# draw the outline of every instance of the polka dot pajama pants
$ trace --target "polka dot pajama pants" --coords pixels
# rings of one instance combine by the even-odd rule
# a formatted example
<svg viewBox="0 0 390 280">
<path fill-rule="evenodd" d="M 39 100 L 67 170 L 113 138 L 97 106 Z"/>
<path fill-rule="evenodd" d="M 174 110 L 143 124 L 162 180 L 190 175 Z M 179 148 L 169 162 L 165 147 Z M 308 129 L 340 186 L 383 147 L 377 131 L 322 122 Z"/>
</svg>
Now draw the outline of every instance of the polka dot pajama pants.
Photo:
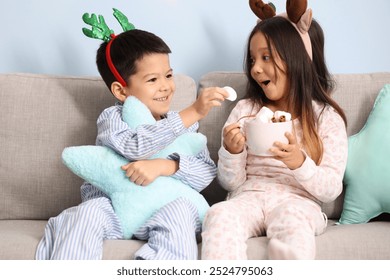
<svg viewBox="0 0 390 280">
<path fill-rule="evenodd" d="M 218 259 L 222 260 L 233 259 L 247 259 L 247 247 L 246 242 L 249 238 L 266 235 L 269 239 L 268 250 L 269 259 L 315 259 L 315 235 L 321 234 L 326 227 L 327 221 L 319 205 L 308 199 L 291 193 L 272 191 L 245 191 L 228 200 L 213 205 L 207 213 L 203 224 L 202 243 L 202 259 Z"/>
</svg>

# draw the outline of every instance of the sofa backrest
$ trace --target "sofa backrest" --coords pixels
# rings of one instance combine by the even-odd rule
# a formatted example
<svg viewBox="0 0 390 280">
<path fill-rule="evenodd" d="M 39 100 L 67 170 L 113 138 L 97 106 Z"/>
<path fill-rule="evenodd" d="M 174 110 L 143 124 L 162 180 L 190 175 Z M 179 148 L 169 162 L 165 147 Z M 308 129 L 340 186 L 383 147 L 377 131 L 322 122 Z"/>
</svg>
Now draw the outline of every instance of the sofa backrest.
<svg viewBox="0 0 390 280">
<path fill-rule="evenodd" d="M 96 77 L 77 77 L 42 75 L 18 73 L 14 74 L 0 74 L 0 219 L 45 219 L 58 215 L 62 210 L 80 203 L 80 187 L 82 180 L 68 170 L 61 162 L 61 154 L 64 148 L 70 146 L 95 144 L 96 134 L 96 119 L 103 109 L 114 104 L 114 99 L 100 78 Z M 390 83 L 390 73 L 373 73 L 371 74 L 349 74 L 335 75 L 337 86 L 334 96 L 348 116 L 348 135 L 356 134 L 363 126 L 379 91 L 385 83 Z M 215 108 L 200 123 L 200 131 L 206 135 L 211 156 L 217 163 L 218 159 L 217 153 L 221 143 L 221 135 L 222 127 L 236 102 L 225 101 L 221 107 Z M 212 72 L 203 76 L 199 82 L 199 90 L 211 86 L 230 86 L 235 88 L 240 98 L 245 94 L 246 79 L 243 73 L 227 72 Z M 196 98 L 196 85 L 192 79 L 184 75 L 175 75 L 177 89 L 172 106 L 173 110 L 179 110 L 193 103 Z M 211 204 L 224 200 L 226 193 L 215 181 L 202 192 Z M 323 206 L 324 211 L 331 218 L 339 218 L 342 209 L 343 195 L 334 202 Z"/>
<path fill-rule="evenodd" d="M 103 109 L 114 104 L 115 100 L 101 79 L 97 77 L 74 77 L 41 75 L 16 73 L 18 74 L 0 74 L 0 219 L 46 219 L 59 214 L 64 209 L 80 203 L 80 187 L 83 181 L 72 173 L 62 164 L 61 155 L 64 148 L 70 146 L 95 144 L 96 134 L 96 120 Z M 192 78 L 182 75 L 176 75 L 175 79 L 177 89 L 172 106 L 174 110 L 190 105 L 196 98 L 196 84 Z"/>
<path fill-rule="evenodd" d="M 348 122 L 347 130 L 349 136 L 355 134 L 362 128 L 365 123 L 374 103 L 376 97 L 381 89 L 386 83 L 390 83 L 390 72 L 386 73 L 354 74 L 340 74 L 334 75 L 336 86 L 333 97 L 344 110 L 347 116 Z M 212 72 L 206 74 L 200 79 L 198 93 L 204 88 L 218 86 L 218 87 L 231 86 L 237 91 L 238 97 L 235 102 L 225 101 L 221 107 L 215 108 L 200 123 L 200 132 L 204 133 L 208 138 L 208 146 L 212 157 L 217 163 L 218 159 L 218 151 L 221 145 L 221 136 L 222 128 L 227 118 L 237 101 L 244 96 L 246 87 L 247 80 L 244 74 L 240 72 Z M 221 200 L 226 193 L 220 188 L 215 180 L 212 185 L 202 192 L 210 202 L 214 203 Z M 323 205 L 323 211 L 327 214 L 329 218 L 339 218 L 341 213 L 343 201 L 343 194 L 335 202 Z"/>
</svg>

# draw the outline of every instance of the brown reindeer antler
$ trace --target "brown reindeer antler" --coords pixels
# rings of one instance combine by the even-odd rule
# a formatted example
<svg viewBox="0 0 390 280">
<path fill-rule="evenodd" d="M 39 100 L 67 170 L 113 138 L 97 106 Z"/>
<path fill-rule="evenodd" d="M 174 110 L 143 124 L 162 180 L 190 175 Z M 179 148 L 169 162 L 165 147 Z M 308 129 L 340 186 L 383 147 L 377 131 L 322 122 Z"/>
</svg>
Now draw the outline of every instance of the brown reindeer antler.
<svg viewBox="0 0 390 280">
<path fill-rule="evenodd" d="M 289 20 L 292 25 L 296 28 L 302 39 L 309 56 L 312 60 L 312 48 L 308 31 L 310 27 L 312 20 L 312 10 L 307 8 L 308 5 L 307 0 L 286 0 L 286 9 L 287 13 L 278 14 L 278 16 L 284 17 Z M 272 3 L 266 4 L 260 0 L 249 0 L 249 5 L 254 14 L 261 20 L 265 20 L 274 16 L 276 11 L 275 7 Z"/>
<path fill-rule="evenodd" d="M 302 15 L 306 12 L 307 8 L 307 0 L 287 0 L 286 5 L 286 9 L 288 17 L 293 23 L 297 24 L 299 21 Z"/>
<path fill-rule="evenodd" d="M 264 2 L 260 0 L 249 0 L 249 5 L 251 9 L 256 16 L 262 20 L 273 17 L 276 13 L 276 9 L 274 5 L 271 2 L 267 4 L 264 4 Z"/>
</svg>

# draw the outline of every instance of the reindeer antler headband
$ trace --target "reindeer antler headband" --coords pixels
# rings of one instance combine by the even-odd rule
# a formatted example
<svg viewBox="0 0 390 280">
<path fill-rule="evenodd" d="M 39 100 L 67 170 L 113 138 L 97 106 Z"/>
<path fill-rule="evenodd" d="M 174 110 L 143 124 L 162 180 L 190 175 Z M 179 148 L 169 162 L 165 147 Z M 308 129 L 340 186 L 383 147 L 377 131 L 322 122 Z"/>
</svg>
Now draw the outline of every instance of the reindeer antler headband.
<svg viewBox="0 0 390 280">
<path fill-rule="evenodd" d="M 119 73 L 116 68 L 112 61 L 111 56 L 111 46 L 116 36 L 113 30 L 110 29 L 105 22 L 104 17 L 101 15 L 96 16 L 96 15 L 92 13 L 90 17 L 88 13 L 84 13 L 82 17 L 83 21 L 87 24 L 92 26 L 92 29 L 82 28 L 83 33 L 88 37 L 102 40 L 108 42 L 105 53 L 108 66 L 115 78 L 122 86 L 126 87 L 127 83 Z M 130 23 L 125 15 L 117 9 L 113 8 L 114 12 L 113 14 L 120 24 L 124 32 L 135 29 L 134 25 Z"/>
<path fill-rule="evenodd" d="M 312 47 L 309 34 L 308 33 L 312 20 L 312 10 L 307 8 L 307 0 L 286 0 L 286 9 L 287 13 L 278 14 L 277 16 L 281 16 L 289 20 L 292 25 L 296 28 L 302 39 L 310 59 L 312 59 Z M 265 4 L 260 0 L 249 0 L 249 5 L 254 14 L 260 19 L 263 20 L 276 16 L 276 11 L 275 6 L 271 3 Z"/>
</svg>

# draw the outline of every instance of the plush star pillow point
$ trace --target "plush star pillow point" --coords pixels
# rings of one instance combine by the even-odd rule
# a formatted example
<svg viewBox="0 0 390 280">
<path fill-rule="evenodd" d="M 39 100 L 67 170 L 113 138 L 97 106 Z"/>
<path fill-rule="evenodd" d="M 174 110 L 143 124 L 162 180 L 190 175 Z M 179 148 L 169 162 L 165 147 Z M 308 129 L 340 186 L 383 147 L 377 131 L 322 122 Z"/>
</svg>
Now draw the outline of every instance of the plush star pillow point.
<svg viewBox="0 0 390 280">
<path fill-rule="evenodd" d="M 360 132 L 355 135 L 349 137 L 348 150 L 348 159 L 346 171 L 344 177 L 344 182 L 346 189 L 342 214 L 339 222 L 342 224 L 366 223 L 373 218 L 383 213 L 390 213 L 390 84 L 386 84 L 378 95 L 370 114 L 365 125 Z"/>
<path fill-rule="evenodd" d="M 132 237 L 133 233 L 153 215 L 160 208 L 179 197 L 183 197 L 189 199 L 197 208 L 201 221 L 209 207 L 204 197 L 199 193 L 179 180 L 172 177 L 164 176 L 159 177 L 145 188 L 134 184 L 125 176 L 125 172 L 120 167 L 130 161 L 116 153 L 108 147 L 96 146 L 80 146 L 65 148 L 62 154 L 63 163 L 74 173 L 88 182 L 100 189 L 110 197 L 115 211 L 121 222 L 125 238 L 128 239 Z M 150 158 L 165 158 L 169 155 L 176 152 L 182 155 L 196 155 L 206 147 L 206 137 L 199 133 L 184 133 L 178 137 L 170 145 Z M 148 109 L 144 104 L 134 97 L 128 97 L 123 106 L 122 118 L 131 128 L 135 128 L 139 125 L 144 124 L 152 124 L 156 122 Z"/>
</svg>

